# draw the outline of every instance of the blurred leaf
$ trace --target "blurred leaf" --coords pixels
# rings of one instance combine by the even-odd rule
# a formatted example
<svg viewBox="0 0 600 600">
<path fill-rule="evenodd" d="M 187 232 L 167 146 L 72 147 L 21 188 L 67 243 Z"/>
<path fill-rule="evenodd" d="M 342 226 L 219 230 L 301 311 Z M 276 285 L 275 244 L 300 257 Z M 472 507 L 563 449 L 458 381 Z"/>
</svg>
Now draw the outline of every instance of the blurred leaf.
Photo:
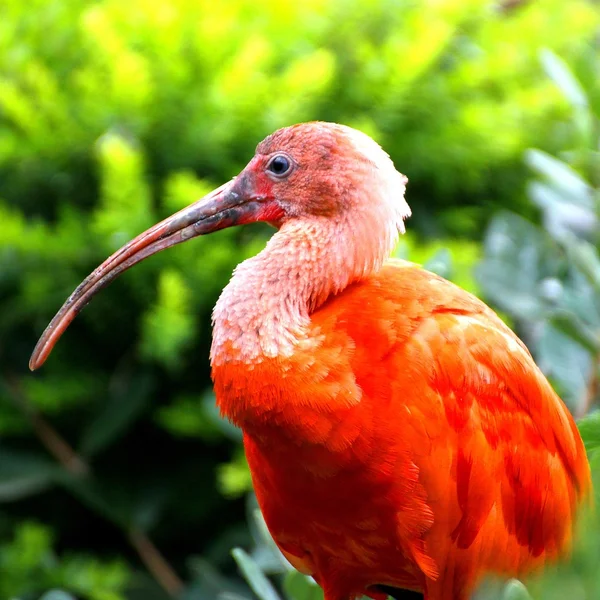
<svg viewBox="0 0 600 600">
<path fill-rule="evenodd" d="M 260 600 L 281 600 L 272 585 L 256 564 L 244 550 L 237 548 L 231 552 L 245 578 L 252 589 Z"/>
<path fill-rule="evenodd" d="M 61 469 L 48 459 L 7 449 L 0 447 L 0 502 L 13 502 L 41 492 L 55 483 L 57 476 L 61 473 Z"/>
<path fill-rule="evenodd" d="M 128 530 L 129 522 L 129 517 L 128 510 L 123 506 L 114 501 L 115 491 L 108 487 L 103 485 L 102 482 L 90 477 L 76 477 L 64 472 L 59 480 L 62 486 L 69 491 L 84 504 L 94 512 L 111 522 L 115 525 L 124 530 Z"/>
<path fill-rule="evenodd" d="M 54 536 L 48 527 L 39 523 L 29 521 L 21 523 L 17 528 L 12 540 L 3 542 L 0 546 L 0 598 L 12 598 L 16 595 L 29 599 L 39 598 L 43 589 L 49 590 L 41 597 L 46 598 L 82 597 L 88 600 L 124 600 L 123 591 L 129 579 L 129 573 L 125 565 L 118 561 L 109 561 L 103 562 L 83 554 L 76 556 L 63 555 L 59 557 L 53 550 Z"/>
<path fill-rule="evenodd" d="M 594 287 L 600 293 L 600 258 L 598 254 L 598 249 L 585 240 L 575 239 L 568 237 L 564 240 L 564 243 L 570 258 L 574 264 Z"/>
<path fill-rule="evenodd" d="M 595 354 L 600 350 L 600 337 L 598 333 L 590 330 L 590 328 L 583 323 L 576 314 L 563 310 L 556 310 L 549 318 L 549 323 L 554 327 L 569 337 L 569 338 L 578 343 L 589 352 Z"/>
<path fill-rule="evenodd" d="M 594 117 L 591 111 L 587 95 L 584 89 L 569 67 L 566 62 L 555 53 L 550 50 L 546 49 L 541 52 L 541 58 L 542 64 L 546 72 L 554 81 L 572 107 L 574 118 L 574 125 L 582 144 L 589 148 L 593 143 L 593 137 L 595 134 Z"/>
<path fill-rule="evenodd" d="M 514 214 L 500 213 L 492 219 L 485 238 L 485 257 L 477 266 L 475 273 L 482 290 L 498 306 L 519 318 L 528 319 L 540 319 L 544 313 L 547 304 L 544 298 L 540 296 L 540 282 L 555 273 L 559 263 L 557 249 L 544 239 L 543 233 L 532 224 Z"/>
<path fill-rule="evenodd" d="M 264 572 L 277 572 L 293 570 L 293 568 L 278 548 L 269 531 L 261 511 L 258 506 L 255 495 L 251 494 L 248 498 L 249 522 L 249 527 L 256 545 L 252 552 L 252 557 L 259 565 Z"/>
<path fill-rule="evenodd" d="M 51 590 L 42 595 L 39 600 L 76 600 L 72 595 L 60 590 Z"/>
<path fill-rule="evenodd" d="M 142 373 L 118 384 L 107 401 L 93 420 L 91 420 L 82 435 L 80 445 L 82 453 L 86 456 L 93 456 L 114 442 L 117 438 L 125 433 L 127 429 L 139 416 L 147 405 L 152 390 L 154 386 L 154 379 L 149 373 Z"/>
<path fill-rule="evenodd" d="M 477 285 L 473 276 L 473 269 L 481 254 L 480 245 L 463 239 L 440 239 L 424 241 L 419 239 L 409 231 L 401 237 L 395 252 L 393 256 L 420 264 L 438 274 L 449 279 L 461 287 L 473 293 L 477 293 Z"/>
<path fill-rule="evenodd" d="M 580 432 L 588 453 L 594 452 L 600 450 L 600 411 L 596 409 L 596 411 L 586 416 L 578 421 L 578 425 Z"/>
<path fill-rule="evenodd" d="M 503 600 L 532 600 L 532 599 L 526 588 L 524 584 L 518 580 L 514 579 L 506 584 L 503 595 Z"/>
<path fill-rule="evenodd" d="M 235 440 L 239 439 L 239 429 L 235 428 L 228 422 L 218 415 L 218 409 L 216 409 L 214 393 L 211 388 L 201 396 L 196 394 L 177 396 L 169 405 L 158 408 L 156 418 L 160 424 L 175 436 L 180 437 L 199 437 L 206 441 L 221 440 L 225 431 L 230 432 L 232 428 L 235 432 Z"/>
<path fill-rule="evenodd" d="M 427 269 L 443 277 L 448 278 L 451 276 L 452 268 L 452 258 L 449 249 L 445 248 L 440 248 L 423 266 Z"/>
<path fill-rule="evenodd" d="M 533 202 L 543 210 L 545 227 L 552 236 L 560 242 L 569 234 L 584 235 L 589 235 L 593 233 L 597 223 L 597 219 L 593 211 L 586 207 L 582 206 L 583 202 L 575 203 L 570 197 L 566 197 L 560 190 L 540 182 L 533 182 L 528 185 L 528 193 Z"/>
<path fill-rule="evenodd" d="M 295 570 L 287 573 L 285 577 L 283 586 L 286 594 L 289 600 L 323 600 L 323 593 L 320 587 L 310 578 Z"/>
<path fill-rule="evenodd" d="M 101 204 L 95 214 L 94 229 L 104 242 L 106 248 L 112 251 L 116 249 L 152 224 L 155 219 L 151 209 L 150 189 L 144 178 L 143 154 L 138 146 L 115 132 L 108 132 L 96 142 L 97 155 L 100 163 L 101 183 Z"/>
<path fill-rule="evenodd" d="M 157 361 L 170 369 L 181 369 L 183 365 L 182 360 L 183 354 L 193 341 L 196 334 L 196 320 L 192 308 L 192 295 L 188 285 L 181 273 L 171 269 L 166 269 L 160 274 L 158 295 L 155 304 L 145 313 L 141 347 L 142 354 Z"/>
<path fill-rule="evenodd" d="M 92 600 L 123 600 L 123 592 L 129 580 L 130 574 L 125 564 L 121 561 L 101 562 L 96 559 L 84 556 L 73 556 L 65 560 L 61 568 L 62 585 L 78 595 L 84 596 Z"/>
<path fill-rule="evenodd" d="M 537 149 L 528 149 L 525 154 L 526 163 L 533 169 L 550 181 L 555 188 L 565 193 L 568 197 L 563 200 L 566 202 L 574 202 L 584 208 L 590 210 L 594 209 L 593 198 L 593 189 L 585 179 L 564 161 L 558 159 L 547 153 Z"/>
<path fill-rule="evenodd" d="M 540 367 L 546 375 L 550 377 L 557 388 L 558 392 L 573 412 L 584 402 L 587 390 L 587 384 L 591 371 L 591 360 L 589 352 L 583 346 L 555 327 L 550 322 L 546 322 L 541 325 L 541 335 L 537 338 L 536 351 L 536 359 Z"/>
<path fill-rule="evenodd" d="M 557 85 L 571 104 L 575 107 L 579 108 L 588 106 L 587 95 L 565 62 L 553 52 L 545 48 L 541 53 L 541 61 L 547 73 Z"/>
<path fill-rule="evenodd" d="M 248 466 L 244 453 L 242 451 L 238 451 L 233 459 L 229 462 L 219 466 L 217 478 L 218 477 L 219 488 L 224 495 L 231 497 L 237 497 L 242 495 L 251 489 L 252 483 Z"/>
<path fill-rule="evenodd" d="M 245 590 L 243 586 L 238 582 L 228 578 L 217 570 L 214 565 L 210 564 L 208 561 L 198 557 L 195 557 L 189 560 L 189 566 L 194 578 L 193 582 L 184 593 L 181 600 L 233 600 L 234 597 L 240 600 L 249 600 L 250 596 L 242 594 Z"/>
</svg>

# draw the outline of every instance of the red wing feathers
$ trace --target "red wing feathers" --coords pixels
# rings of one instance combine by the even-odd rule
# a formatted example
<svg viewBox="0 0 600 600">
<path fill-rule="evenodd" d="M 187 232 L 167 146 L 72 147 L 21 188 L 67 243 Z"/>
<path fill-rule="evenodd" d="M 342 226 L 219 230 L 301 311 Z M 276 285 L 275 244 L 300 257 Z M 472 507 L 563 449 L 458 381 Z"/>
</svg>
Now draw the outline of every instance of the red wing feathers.
<svg viewBox="0 0 600 600">
<path fill-rule="evenodd" d="M 533 361 L 527 349 L 490 309 L 471 295 L 439 277 L 405 262 L 390 264 L 364 282 L 351 285 L 312 315 L 310 343 L 287 359 L 264 360 L 242 376 L 237 368 L 226 366 L 215 369 L 217 398 L 223 411 L 245 427 L 246 450 L 259 503 L 276 541 L 326 584 L 349 593 L 376 584 L 424 590 L 426 599 L 464 600 L 482 575 L 492 572 L 514 576 L 537 567 L 569 548 L 573 511 L 589 489 L 589 468 L 575 423 Z"/>
<path fill-rule="evenodd" d="M 524 344 L 479 300 L 441 278 L 405 263 L 387 266 L 376 276 L 327 308 L 354 341 L 355 351 L 351 362 L 357 383 L 367 397 L 375 398 L 382 440 L 396 440 L 396 450 L 409 452 L 426 494 L 420 509 L 424 518 L 431 510 L 435 521 L 422 532 L 424 545 L 414 558 L 423 553 L 433 559 L 427 575 L 435 580 L 437 572 L 449 568 L 460 553 L 463 572 L 453 568 L 455 578 L 465 577 L 469 561 L 486 562 L 489 569 L 498 572 L 519 572 L 556 556 L 569 545 L 573 512 L 589 488 L 589 472 L 585 452 L 572 417 L 534 363 Z M 399 522 L 406 519 L 406 514 L 398 513 Z"/>
</svg>

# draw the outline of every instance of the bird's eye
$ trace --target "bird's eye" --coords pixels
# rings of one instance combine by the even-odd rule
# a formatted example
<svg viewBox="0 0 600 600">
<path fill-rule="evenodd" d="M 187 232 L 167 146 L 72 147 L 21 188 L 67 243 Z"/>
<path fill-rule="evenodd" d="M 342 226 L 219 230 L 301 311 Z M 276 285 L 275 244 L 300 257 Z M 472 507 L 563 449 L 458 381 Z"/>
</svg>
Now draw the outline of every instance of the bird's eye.
<svg viewBox="0 0 600 600">
<path fill-rule="evenodd" d="M 267 170 L 274 175 L 278 177 L 283 177 L 289 174 L 291 170 L 292 166 L 291 160 L 285 155 L 280 154 L 274 156 L 270 161 L 267 166 Z"/>
</svg>

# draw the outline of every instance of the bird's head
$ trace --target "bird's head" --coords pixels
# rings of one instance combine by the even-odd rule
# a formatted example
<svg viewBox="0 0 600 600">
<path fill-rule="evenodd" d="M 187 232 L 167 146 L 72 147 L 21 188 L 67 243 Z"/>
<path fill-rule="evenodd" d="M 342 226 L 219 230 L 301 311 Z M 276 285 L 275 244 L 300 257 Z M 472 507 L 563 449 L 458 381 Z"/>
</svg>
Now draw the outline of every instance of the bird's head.
<svg viewBox="0 0 600 600">
<path fill-rule="evenodd" d="M 237 225 L 255 222 L 267 222 L 281 229 L 307 222 L 336 222 L 365 244 L 355 246 L 355 252 L 360 252 L 369 245 L 377 249 L 377 255 L 382 260 L 391 250 L 399 232 L 404 232 L 403 219 L 410 215 L 410 210 L 404 199 L 406 178 L 397 171 L 388 155 L 367 135 L 349 127 L 331 123 L 311 122 L 280 129 L 259 143 L 253 158 L 238 176 L 192 204 L 147 230 L 118 250 L 86 278 L 71 295 L 46 329 L 39 341 L 30 360 L 30 369 L 35 369 L 43 364 L 61 335 L 79 312 L 95 294 L 125 270 L 151 255 L 194 237 Z"/>
<path fill-rule="evenodd" d="M 268 211 L 278 215 L 277 225 L 292 219 L 323 217 L 336 219 L 354 218 L 353 211 L 360 213 L 373 208 L 382 214 L 381 227 L 390 222 L 403 232 L 403 219 L 411 213 L 403 197 L 406 178 L 397 172 L 389 156 L 368 135 L 349 127 L 331 123 L 311 122 L 280 129 L 259 143 L 254 157 L 240 175 L 233 180 L 231 188 L 245 197 L 259 199 L 269 207 Z"/>
</svg>

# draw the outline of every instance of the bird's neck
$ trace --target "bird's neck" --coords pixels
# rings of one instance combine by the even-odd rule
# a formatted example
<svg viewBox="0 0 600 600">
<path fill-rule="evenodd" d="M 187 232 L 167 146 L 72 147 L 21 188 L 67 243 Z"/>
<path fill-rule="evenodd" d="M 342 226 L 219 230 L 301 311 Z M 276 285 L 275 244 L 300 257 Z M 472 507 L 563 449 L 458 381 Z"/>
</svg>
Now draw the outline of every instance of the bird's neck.
<svg viewBox="0 0 600 600">
<path fill-rule="evenodd" d="M 351 283 L 378 269 L 389 251 L 356 245 L 361 238 L 358 232 L 343 221 L 315 217 L 307 221 L 287 223 L 274 235 L 261 253 L 239 265 L 217 302 L 213 315 L 214 326 L 211 359 L 213 366 L 231 362 L 255 363 L 267 358 L 291 356 L 299 343 L 308 342 L 310 315 L 331 296 L 340 292 Z"/>
</svg>

